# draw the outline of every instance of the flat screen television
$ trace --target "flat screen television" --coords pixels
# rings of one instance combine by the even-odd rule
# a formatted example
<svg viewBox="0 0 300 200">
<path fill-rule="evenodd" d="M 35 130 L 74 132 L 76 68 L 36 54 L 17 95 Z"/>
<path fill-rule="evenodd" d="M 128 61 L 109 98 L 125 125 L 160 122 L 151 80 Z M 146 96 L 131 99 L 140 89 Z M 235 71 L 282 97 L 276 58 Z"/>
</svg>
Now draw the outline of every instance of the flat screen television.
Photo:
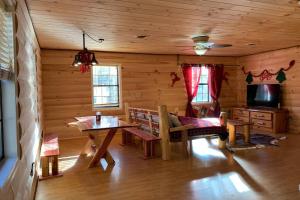
<svg viewBox="0 0 300 200">
<path fill-rule="evenodd" d="M 280 88 L 280 84 L 250 84 L 252 85 L 247 85 L 247 106 L 252 107 L 277 107 L 280 102 L 280 93 L 281 89 Z"/>
</svg>

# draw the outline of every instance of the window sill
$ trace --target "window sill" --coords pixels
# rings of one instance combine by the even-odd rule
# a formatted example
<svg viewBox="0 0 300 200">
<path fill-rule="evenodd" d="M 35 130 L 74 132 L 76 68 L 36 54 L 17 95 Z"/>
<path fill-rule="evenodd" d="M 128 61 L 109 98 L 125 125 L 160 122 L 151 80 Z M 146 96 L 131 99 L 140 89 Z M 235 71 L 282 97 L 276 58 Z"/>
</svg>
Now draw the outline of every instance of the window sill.
<svg viewBox="0 0 300 200">
<path fill-rule="evenodd" d="M 192 102 L 192 105 L 196 105 L 194 106 L 201 105 L 210 105 L 214 102 Z"/>
<path fill-rule="evenodd" d="M 91 110 L 96 111 L 107 111 L 112 110 L 116 111 L 117 110 L 118 111 L 123 109 L 120 107 L 93 107 L 93 109 Z"/>
<path fill-rule="evenodd" d="M 10 177 L 16 165 L 17 159 L 18 158 L 4 158 L 0 163 L 0 188 L 4 188 L 3 187 L 7 181 Z"/>
</svg>

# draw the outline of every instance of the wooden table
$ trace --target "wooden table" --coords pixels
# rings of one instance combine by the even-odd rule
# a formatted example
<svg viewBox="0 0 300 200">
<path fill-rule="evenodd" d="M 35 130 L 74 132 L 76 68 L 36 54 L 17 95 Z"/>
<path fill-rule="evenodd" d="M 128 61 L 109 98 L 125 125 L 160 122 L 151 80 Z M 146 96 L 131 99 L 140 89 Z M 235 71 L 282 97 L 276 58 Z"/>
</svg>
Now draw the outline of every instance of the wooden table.
<svg viewBox="0 0 300 200">
<path fill-rule="evenodd" d="M 236 144 L 236 128 L 239 126 L 243 127 L 244 142 L 247 143 L 251 142 L 250 141 L 250 125 L 252 125 L 252 123 L 240 121 L 238 120 L 228 120 L 227 123 L 227 127 L 229 130 L 229 143 L 231 146 Z"/>
<path fill-rule="evenodd" d="M 108 148 L 116 132 L 120 128 L 125 128 L 138 126 L 135 124 L 130 124 L 123 121 L 119 120 L 119 118 L 114 116 L 102 116 L 100 122 L 97 122 L 95 116 L 85 116 L 83 117 L 74 117 L 78 121 L 69 123 L 70 126 L 74 126 L 78 128 L 82 132 L 87 133 L 89 139 L 86 144 L 81 154 L 87 154 L 88 151 L 92 151 L 95 152 L 94 155 L 89 164 L 89 168 L 97 166 L 102 158 L 103 158 L 107 161 L 108 165 L 113 165 L 115 162 L 112 157 L 108 150 Z M 103 141 L 99 137 L 101 133 L 104 134 L 102 130 L 108 130 L 105 137 Z"/>
</svg>

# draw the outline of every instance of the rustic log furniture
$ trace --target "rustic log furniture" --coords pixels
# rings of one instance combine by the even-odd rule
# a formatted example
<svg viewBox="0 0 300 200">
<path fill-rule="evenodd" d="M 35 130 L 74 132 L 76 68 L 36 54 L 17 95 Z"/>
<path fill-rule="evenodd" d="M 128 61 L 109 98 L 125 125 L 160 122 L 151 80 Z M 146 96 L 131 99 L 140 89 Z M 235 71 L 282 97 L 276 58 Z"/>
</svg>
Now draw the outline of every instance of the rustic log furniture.
<svg viewBox="0 0 300 200">
<path fill-rule="evenodd" d="M 247 122 L 236 120 L 227 120 L 227 127 L 229 131 L 229 145 L 232 146 L 236 144 L 236 131 L 237 127 L 243 127 L 244 142 L 247 143 L 251 142 L 250 141 L 250 126 L 253 124 L 249 122 Z"/>
<path fill-rule="evenodd" d="M 126 119 L 127 121 L 132 123 L 133 122 L 139 124 L 139 127 L 129 128 L 124 128 L 122 131 L 122 145 L 126 145 L 132 143 L 132 135 L 133 135 L 139 138 L 143 141 L 144 155 L 144 159 L 147 159 L 155 156 L 155 142 L 159 141 L 160 140 L 159 133 L 159 116 L 157 111 L 137 108 L 130 108 L 129 109 L 128 104 L 125 104 L 126 115 Z"/>
<path fill-rule="evenodd" d="M 134 127 L 137 125 L 127 123 L 123 121 L 119 120 L 119 118 L 114 116 L 102 116 L 100 122 L 96 121 L 96 116 L 86 116 L 84 117 L 74 117 L 78 121 L 69 123 L 70 126 L 74 126 L 78 128 L 82 132 L 86 133 L 89 139 L 86 144 L 83 150 L 82 149 L 82 154 L 86 154 L 89 150 L 90 151 L 94 152 L 93 158 L 91 160 L 88 167 L 90 168 L 95 167 L 100 163 L 100 159 L 104 158 L 109 165 L 113 165 L 115 162 L 112 157 L 108 149 L 109 146 L 116 132 L 120 128 L 125 128 Z M 101 143 L 100 134 L 105 134 L 102 130 L 108 130 L 104 139 Z"/>
<path fill-rule="evenodd" d="M 131 123 L 132 122 L 140 124 L 139 128 L 142 133 L 154 136 L 160 138 L 162 155 L 163 160 L 170 160 L 170 142 L 181 142 L 183 147 L 183 153 L 188 156 L 187 144 L 188 140 L 194 139 L 204 135 L 218 135 L 223 140 L 219 140 L 224 143 L 228 135 L 226 131 L 226 128 L 221 125 L 219 118 L 209 118 L 203 119 L 184 117 L 178 117 L 182 124 L 182 126 L 170 128 L 169 123 L 169 118 L 166 105 L 158 106 L 158 111 L 139 108 L 135 108 L 131 107 L 127 104 L 125 104 L 126 121 Z M 127 142 L 128 137 L 126 128 L 123 134 L 123 141 Z M 133 132 L 130 133 L 137 135 L 137 134 Z M 145 147 L 144 151 L 148 151 Z M 226 145 L 219 145 L 223 147 Z"/>
<path fill-rule="evenodd" d="M 62 176 L 63 175 L 59 172 L 58 161 L 59 151 L 58 136 L 54 134 L 49 134 L 44 136 L 41 149 L 41 155 L 42 175 L 38 178 L 41 180 L 47 179 L 49 178 Z M 51 174 L 50 171 L 50 163 L 52 168 L 51 170 Z"/>
</svg>

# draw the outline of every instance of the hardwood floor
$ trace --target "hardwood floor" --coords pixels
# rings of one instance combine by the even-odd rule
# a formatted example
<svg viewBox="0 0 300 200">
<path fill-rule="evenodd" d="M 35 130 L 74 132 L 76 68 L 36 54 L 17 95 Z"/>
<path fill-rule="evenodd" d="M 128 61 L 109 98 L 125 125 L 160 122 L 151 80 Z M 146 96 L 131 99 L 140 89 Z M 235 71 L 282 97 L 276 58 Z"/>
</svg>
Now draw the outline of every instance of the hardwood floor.
<svg viewBox="0 0 300 200">
<path fill-rule="evenodd" d="M 228 152 L 217 150 L 216 139 L 199 139 L 193 141 L 193 155 L 186 159 L 177 154 L 173 155 L 174 159 L 170 161 L 163 161 L 159 158 L 147 160 L 142 160 L 142 150 L 135 146 L 129 146 L 123 147 L 119 145 L 121 137 L 117 135 L 109 149 L 117 163 L 112 167 L 106 167 L 105 161 L 102 168 L 87 169 L 87 158 L 79 157 L 79 153 L 85 142 L 85 139 L 76 139 L 60 141 L 61 153 L 59 166 L 64 172 L 64 177 L 39 182 L 36 198 L 38 200 L 50 200 L 112 199 L 121 200 L 172 199 L 202 199 L 206 200 L 225 199 L 235 200 L 247 199 L 251 200 L 258 199 L 287 199 L 291 200 L 300 198 L 299 186 L 300 182 L 300 148 L 299 144 L 300 135 L 288 135 L 288 139 L 280 142 L 280 147 L 267 147 L 263 149 L 239 151 L 233 155 Z M 174 146 L 173 151 L 180 147 Z"/>
</svg>

